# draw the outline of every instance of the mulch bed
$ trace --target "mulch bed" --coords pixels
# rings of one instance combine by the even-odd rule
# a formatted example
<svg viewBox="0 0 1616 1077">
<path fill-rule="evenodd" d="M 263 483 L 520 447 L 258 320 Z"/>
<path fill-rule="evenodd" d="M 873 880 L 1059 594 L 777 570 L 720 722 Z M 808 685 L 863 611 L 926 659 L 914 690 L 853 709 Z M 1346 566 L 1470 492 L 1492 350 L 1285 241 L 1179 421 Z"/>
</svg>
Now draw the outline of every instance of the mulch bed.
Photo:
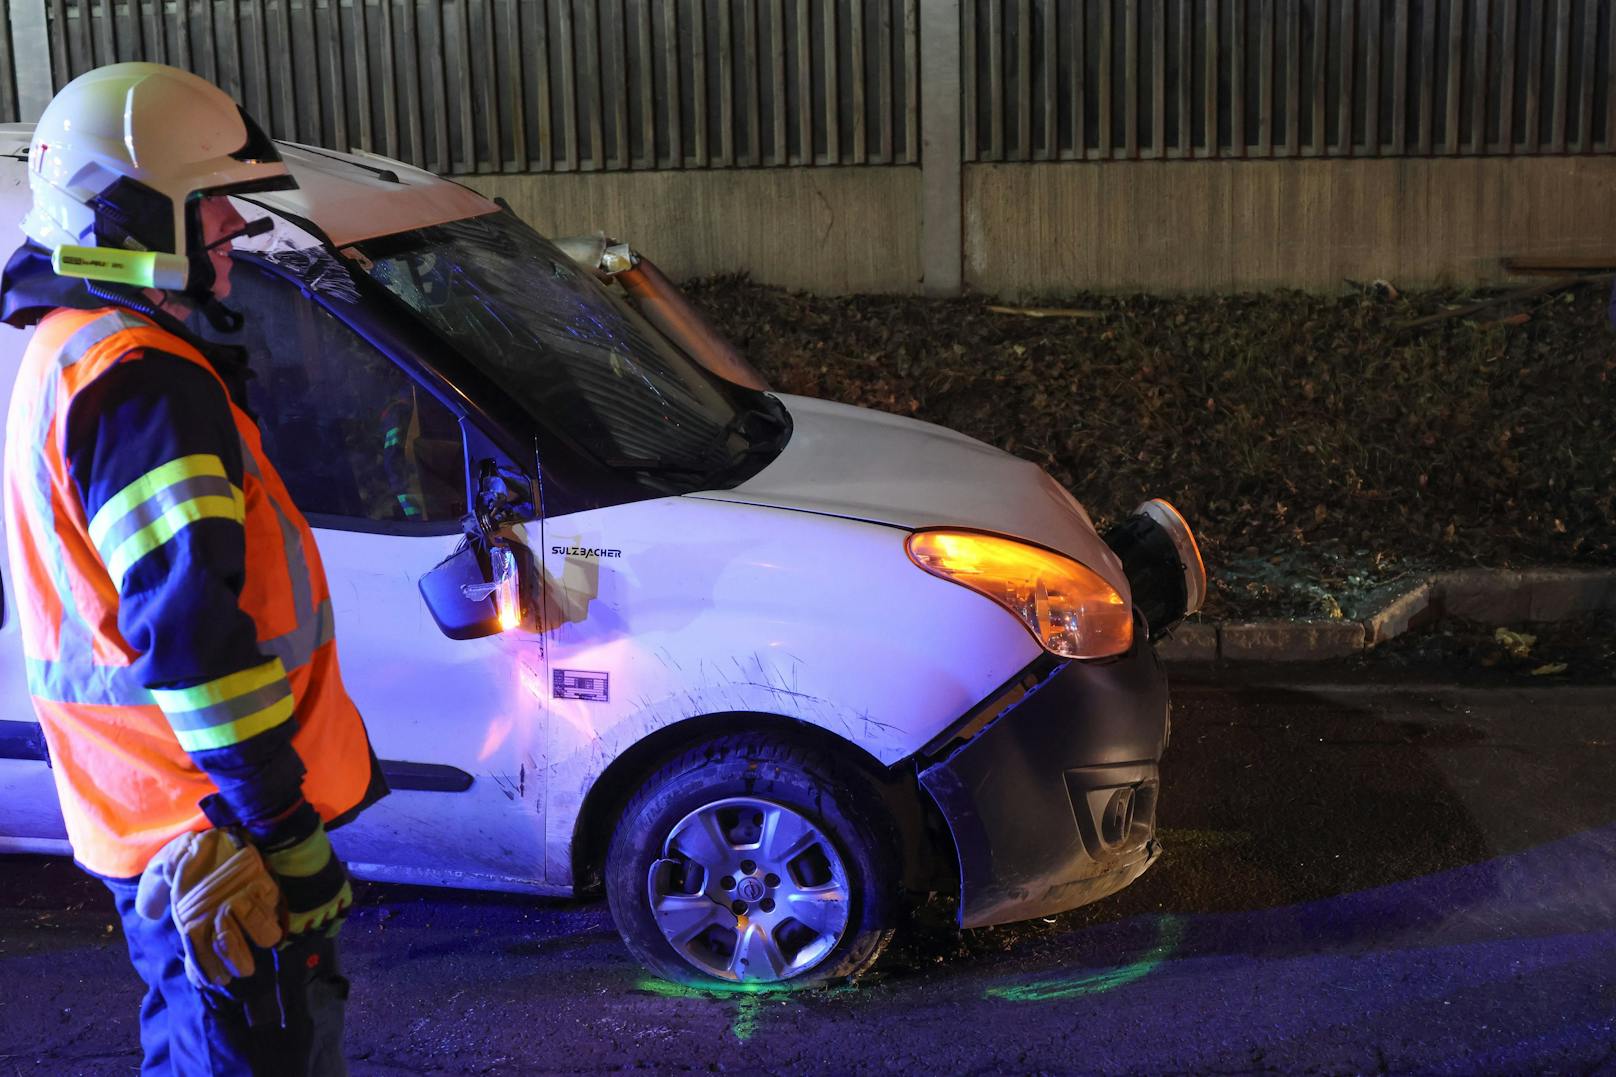
<svg viewBox="0 0 1616 1077">
<path fill-rule="evenodd" d="M 1607 325 L 1603 285 L 1519 298 L 1470 315 L 1409 329 L 1405 323 L 1477 299 L 1472 293 L 1356 290 L 1335 298 L 1290 292 L 1208 297 L 1070 295 L 1041 305 L 1092 312 L 1083 318 L 994 313 L 983 298 L 815 297 L 724 276 L 686 284 L 687 294 L 754 362 L 778 391 L 822 397 L 941 423 L 1040 464 L 1081 498 L 1102 529 L 1150 495 L 1171 499 L 1197 531 L 1214 582 L 1205 617 L 1358 616 L 1422 570 L 1456 567 L 1616 563 L 1616 336 Z"/>
</svg>

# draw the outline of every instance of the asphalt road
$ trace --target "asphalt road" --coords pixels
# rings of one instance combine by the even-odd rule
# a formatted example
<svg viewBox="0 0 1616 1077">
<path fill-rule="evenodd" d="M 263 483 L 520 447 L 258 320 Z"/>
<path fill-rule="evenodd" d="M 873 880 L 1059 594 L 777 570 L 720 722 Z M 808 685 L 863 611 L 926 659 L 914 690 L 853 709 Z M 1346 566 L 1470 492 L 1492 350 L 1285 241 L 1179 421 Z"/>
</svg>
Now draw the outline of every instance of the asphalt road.
<svg viewBox="0 0 1616 1077">
<path fill-rule="evenodd" d="M 1052 921 L 957 934 L 939 904 L 925 910 L 872 976 L 855 986 L 791 995 L 701 994 L 649 979 L 622 951 L 603 906 L 369 885 L 344 935 L 354 988 L 347 1043 L 354 1073 L 532 1073 L 642 1069 L 832 1072 L 1616 1072 L 1616 688 L 1521 682 L 1473 688 L 1351 671 L 1352 685 L 1178 681 L 1173 743 L 1163 769 L 1164 860 L 1125 893 Z M 137 1064 L 137 988 L 105 893 L 62 860 L 0 857 L 0 1074 L 130 1073 Z"/>
</svg>

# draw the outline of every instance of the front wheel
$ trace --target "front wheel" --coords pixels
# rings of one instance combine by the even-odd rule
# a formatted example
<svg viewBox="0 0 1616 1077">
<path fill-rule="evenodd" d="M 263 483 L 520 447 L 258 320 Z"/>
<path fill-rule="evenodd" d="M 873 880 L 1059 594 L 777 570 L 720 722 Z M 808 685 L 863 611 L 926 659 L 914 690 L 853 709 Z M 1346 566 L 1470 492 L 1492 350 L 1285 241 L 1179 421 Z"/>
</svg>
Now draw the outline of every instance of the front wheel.
<svg viewBox="0 0 1616 1077">
<path fill-rule="evenodd" d="M 727 736 L 689 750 L 651 776 L 626 808 L 609 846 L 606 868 L 608 899 L 615 922 L 631 952 L 660 975 L 679 982 L 800 986 L 853 976 L 870 966 L 890 939 L 898 908 L 897 857 L 890 823 L 877 794 L 865 777 L 812 749 L 769 738 Z"/>
</svg>

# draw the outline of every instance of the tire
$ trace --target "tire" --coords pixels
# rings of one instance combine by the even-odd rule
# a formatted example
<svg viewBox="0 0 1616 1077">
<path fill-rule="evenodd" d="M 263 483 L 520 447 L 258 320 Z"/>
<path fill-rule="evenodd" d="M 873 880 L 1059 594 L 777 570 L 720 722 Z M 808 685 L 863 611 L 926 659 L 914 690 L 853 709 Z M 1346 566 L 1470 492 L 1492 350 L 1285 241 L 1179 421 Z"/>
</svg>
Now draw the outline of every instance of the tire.
<svg viewBox="0 0 1616 1077">
<path fill-rule="evenodd" d="M 749 984 L 799 987 L 852 978 L 870 967 L 890 940 L 900 907 L 897 845 L 889 815 L 870 780 L 817 750 L 773 736 L 722 736 L 684 752 L 648 778 L 624 810 L 608 848 L 605 877 L 610 910 L 627 947 L 640 961 L 665 979 L 698 986 Z"/>
</svg>

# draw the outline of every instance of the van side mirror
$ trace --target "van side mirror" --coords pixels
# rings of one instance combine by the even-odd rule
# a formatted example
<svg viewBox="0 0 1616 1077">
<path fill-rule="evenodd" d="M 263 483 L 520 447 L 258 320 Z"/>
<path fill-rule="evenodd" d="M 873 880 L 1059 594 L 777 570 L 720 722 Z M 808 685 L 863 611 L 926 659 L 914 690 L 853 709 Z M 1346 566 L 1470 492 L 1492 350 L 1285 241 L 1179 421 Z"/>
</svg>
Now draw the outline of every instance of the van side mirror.
<svg viewBox="0 0 1616 1077">
<path fill-rule="evenodd" d="M 520 544 L 502 538 L 490 544 L 473 536 L 419 580 L 421 594 L 440 629 L 449 638 L 459 640 L 481 638 L 521 626 L 525 619 L 525 596 L 528 590 L 527 550 Z"/>
</svg>

